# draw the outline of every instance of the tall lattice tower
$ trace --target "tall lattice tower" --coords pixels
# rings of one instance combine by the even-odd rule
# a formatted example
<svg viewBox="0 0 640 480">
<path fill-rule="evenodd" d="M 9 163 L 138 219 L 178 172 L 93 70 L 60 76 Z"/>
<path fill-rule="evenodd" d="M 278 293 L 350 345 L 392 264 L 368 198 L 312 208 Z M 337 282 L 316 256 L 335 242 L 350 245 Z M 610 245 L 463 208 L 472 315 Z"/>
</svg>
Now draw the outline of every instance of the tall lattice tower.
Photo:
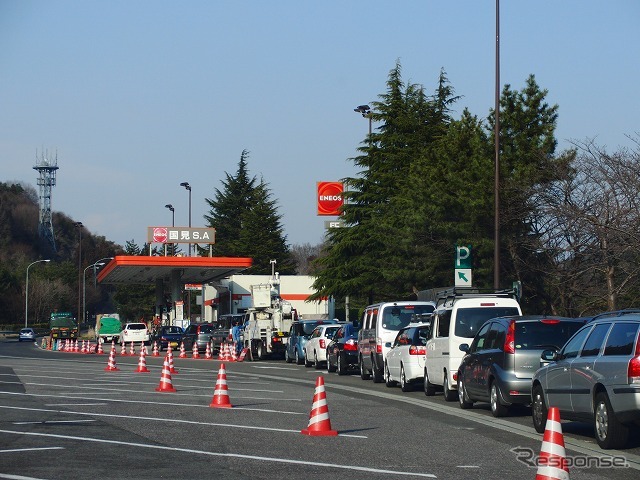
<svg viewBox="0 0 640 480">
<path fill-rule="evenodd" d="M 57 155 L 57 151 L 54 159 L 48 158 L 48 152 L 42 153 L 39 159 L 36 151 L 36 165 L 32 168 L 39 172 L 37 183 L 39 187 L 39 225 L 38 229 L 40 238 L 47 241 L 55 253 L 56 250 L 52 221 L 51 198 L 52 187 L 56 185 Z"/>
</svg>

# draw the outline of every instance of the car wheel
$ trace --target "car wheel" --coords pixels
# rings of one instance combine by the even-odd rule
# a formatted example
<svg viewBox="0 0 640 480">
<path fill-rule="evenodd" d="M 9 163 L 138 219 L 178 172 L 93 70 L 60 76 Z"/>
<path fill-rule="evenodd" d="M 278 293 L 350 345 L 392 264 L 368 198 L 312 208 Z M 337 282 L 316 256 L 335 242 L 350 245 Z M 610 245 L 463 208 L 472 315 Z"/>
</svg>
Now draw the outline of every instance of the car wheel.
<svg viewBox="0 0 640 480">
<path fill-rule="evenodd" d="M 612 407 L 609 399 L 605 391 L 597 394 L 595 403 L 594 414 L 594 430 L 596 439 L 599 446 L 603 449 L 613 449 L 620 448 L 626 445 L 629 435 L 629 428 L 618 420 Z"/>
<path fill-rule="evenodd" d="M 342 353 L 338 352 L 336 361 L 337 365 L 337 371 L 338 375 L 345 375 L 347 372 L 347 367 Z"/>
<path fill-rule="evenodd" d="M 539 433 L 544 433 L 546 428 L 546 423 L 548 412 L 546 404 L 545 404 L 543 391 L 541 386 L 538 384 L 534 386 L 532 393 L 532 419 L 535 430 Z"/>
<path fill-rule="evenodd" d="M 288 363 L 292 363 L 293 359 L 290 357 L 288 349 L 285 349 L 285 362 Z"/>
<path fill-rule="evenodd" d="M 374 383 L 381 383 L 383 379 L 383 373 L 379 368 L 378 369 L 375 361 L 372 357 L 372 379 Z"/>
<path fill-rule="evenodd" d="M 425 396 L 434 396 L 436 392 L 436 386 L 431 383 L 430 383 L 428 375 L 426 370 L 425 368 L 424 377 L 424 390 Z"/>
<path fill-rule="evenodd" d="M 444 377 L 443 386 L 444 398 L 446 402 L 454 401 L 456 398 L 456 391 L 450 388 L 449 384 L 448 375 L 448 374 L 445 370 Z"/>
<path fill-rule="evenodd" d="M 302 353 L 304 353 L 304 364 L 306 368 L 310 368 L 312 366 L 312 362 L 310 362 L 307 358 L 307 354 L 306 350 Z"/>
<path fill-rule="evenodd" d="M 473 403 L 469 397 L 465 388 L 463 380 L 459 373 L 458 384 L 458 394 L 459 404 L 460 408 L 464 409 L 468 409 L 472 407 Z"/>
<path fill-rule="evenodd" d="M 257 343 L 256 354 L 257 358 L 260 360 L 264 359 L 265 357 L 265 349 L 264 345 L 262 341 L 260 341 Z"/>
<path fill-rule="evenodd" d="M 297 366 L 298 365 L 302 365 L 304 363 L 304 359 L 303 358 L 300 354 L 297 348 L 296 350 L 295 357 Z"/>
<path fill-rule="evenodd" d="M 391 377 L 387 362 L 385 362 L 384 372 L 384 376 L 385 384 L 388 387 L 394 387 L 397 383 L 391 379 Z"/>
<path fill-rule="evenodd" d="M 314 361 L 313 365 L 316 370 L 320 370 L 321 368 L 321 364 L 318 360 L 317 355 L 317 353 L 314 349 Z"/>
<path fill-rule="evenodd" d="M 334 372 L 337 370 L 336 366 L 333 366 L 331 362 L 331 358 L 329 354 L 327 352 L 327 372 L 330 373 Z"/>
<path fill-rule="evenodd" d="M 402 392 L 408 392 L 413 390 L 413 385 L 407 381 L 406 376 L 405 370 L 403 365 L 401 365 L 400 378 L 400 384 Z"/>
<path fill-rule="evenodd" d="M 502 417 L 507 415 L 508 411 L 508 407 L 501 403 L 501 392 L 499 387 L 496 381 L 493 381 L 490 388 L 490 399 L 491 411 L 494 417 Z"/>
<path fill-rule="evenodd" d="M 370 378 L 370 374 L 366 371 L 362 357 L 360 357 L 359 365 L 360 367 L 360 375 L 362 380 L 369 380 Z"/>
</svg>

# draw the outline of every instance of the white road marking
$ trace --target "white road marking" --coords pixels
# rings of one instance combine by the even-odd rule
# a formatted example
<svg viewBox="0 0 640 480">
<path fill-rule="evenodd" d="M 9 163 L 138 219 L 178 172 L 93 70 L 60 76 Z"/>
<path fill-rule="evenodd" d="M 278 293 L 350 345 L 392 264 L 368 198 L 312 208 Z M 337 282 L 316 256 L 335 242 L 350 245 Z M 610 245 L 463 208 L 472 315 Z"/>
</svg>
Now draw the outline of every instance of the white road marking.
<svg viewBox="0 0 640 480">
<path fill-rule="evenodd" d="M 206 425 L 211 426 L 253 430 L 269 431 L 300 434 L 300 430 L 296 430 L 255 426 L 224 424 L 220 423 L 206 422 L 177 419 L 152 417 L 135 416 L 112 414 L 89 412 L 82 412 L 67 410 L 59 410 L 8 406 L 0 405 L 0 408 L 16 410 L 66 414 L 112 418 L 142 420 L 185 424 Z M 357 438 L 367 439 L 368 437 L 360 435 L 344 434 L 338 434 L 342 437 Z M 79 420 L 71 420 L 69 421 L 60 421 L 60 423 L 74 423 Z M 45 423 L 54 423 L 49 421 L 43 422 L 22 422 L 25 423 L 36 423 L 40 424 Z M 96 420 L 87 420 L 91 422 Z M 223 409 L 228 412 L 230 410 Z"/>
<path fill-rule="evenodd" d="M 7 450 L 0 450 L 0 453 L 6 453 L 23 452 L 32 451 L 51 450 L 64 449 L 64 447 L 34 447 L 32 448 L 11 449 Z"/>
<path fill-rule="evenodd" d="M 108 405 L 108 403 L 104 402 L 100 402 L 102 403 L 67 403 L 49 404 L 45 404 L 45 406 L 93 406 Z"/>
<path fill-rule="evenodd" d="M 46 420 L 44 421 L 31 421 L 15 422 L 11 423 L 15 425 L 44 424 L 72 424 L 79 423 L 94 422 L 97 420 Z"/>
<path fill-rule="evenodd" d="M 434 474 L 421 473 L 415 472 L 405 472 L 350 465 L 335 464 L 283 458 L 264 457 L 252 455 L 247 455 L 235 453 L 228 453 L 214 452 L 147 444 L 83 437 L 54 434 L 49 434 L 33 432 L 22 432 L 7 430 L 0 430 L 0 433 L 12 434 L 30 436 L 36 436 L 72 440 L 119 445 L 133 447 L 145 448 L 186 453 L 218 457 L 236 458 L 248 460 L 299 465 L 309 465 L 331 469 L 356 471 L 383 474 L 429 478 L 437 478 Z"/>
</svg>

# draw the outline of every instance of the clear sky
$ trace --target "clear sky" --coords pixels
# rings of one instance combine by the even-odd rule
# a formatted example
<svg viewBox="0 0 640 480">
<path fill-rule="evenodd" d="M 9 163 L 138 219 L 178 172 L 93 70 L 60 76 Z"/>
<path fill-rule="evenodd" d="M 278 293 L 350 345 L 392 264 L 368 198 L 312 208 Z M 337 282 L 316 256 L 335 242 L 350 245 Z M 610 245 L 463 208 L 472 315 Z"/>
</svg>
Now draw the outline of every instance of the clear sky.
<svg viewBox="0 0 640 480">
<path fill-rule="evenodd" d="M 265 179 L 278 203 L 288 241 L 293 244 L 322 242 L 326 217 L 316 217 L 316 181 L 334 181 L 357 173 L 350 159 L 367 134 L 368 122 L 352 109 L 378 99 L 397 60 L 401 62 L 404 80 L 424 85 L 428 93 L 434 92 L 440 69 L 444 68 L 456 94 L 464 97 L 456 104 L 456 117 L 465 108 L 483 118 L 494 105 L 495 59 L 495 0 L 268 0 L 135 0 L 0 0 L 0 182 L 21 181 L 36 186 L 36 152 L 57 153 L 59 168 L 51 206 L 83 224 L 92 232 L 123 245 L 128 239 L 143 244 L 147 226 L 171 225 L 171 213 L 164 204 L 174 204 L 176 226 L 188 225 L 188 192 L 178 184 L 186 180 L 192 185 L 192 226 L 204 226 L 205 198 L 212 198 L 226 172 L 234 175 L 243 148 L 249 150 L 249 173 Z M 501 0 L 501 82 L 519 91 L 532 73 L 541 87 L 549 90 L 548 101 L 559 105 L 558 138 L 561 150 L 571 141 L 592 138 L 611 151 L 632 144 L 626 136 L 640 132 L 640 2 L 636 0 Z"/>
</svg>

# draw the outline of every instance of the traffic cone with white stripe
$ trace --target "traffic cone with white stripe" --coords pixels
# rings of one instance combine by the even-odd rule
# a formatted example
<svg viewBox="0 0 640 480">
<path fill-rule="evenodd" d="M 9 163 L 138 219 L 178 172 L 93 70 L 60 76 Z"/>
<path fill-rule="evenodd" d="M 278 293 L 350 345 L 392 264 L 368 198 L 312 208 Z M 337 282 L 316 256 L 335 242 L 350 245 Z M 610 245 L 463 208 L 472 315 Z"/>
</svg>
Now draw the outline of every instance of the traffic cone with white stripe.
<svg viewBox="0 0 640 480">
<path fill-rule="evenodd" d="M 227 384 L 226 372 L 225 367 L 223 362 L 220 366 L 217 378 L 213 397 L 211 402 L 209 406 L 217 408 L 231 408 L 232 406 L 229 398 Z"/>
<path fill-rule="evenodd" d="M 80 351 L 79 342 L 78 344 L 78 339 L 76 339 L 75 342 L 74 348 L 74 352 L 77 353 Z"/>
<path fill-rule="evenodd" d="M 119 371 L 119 367 L 118 369 L 116 365 L 115 354 L 115 349 L 112 349 L 109 356 L 107 368 L 106 366 L 105 371 Z"/>
<path fill-rule="evenodd" d="M 198 346 L 196 342 L 193 343 L 192 354 L 192 358 L 196 359 L 200 358 Z"/>
<path fill-rule="evenodd" d="M 168 355 L 164 360 L 163 367 L 161 375 L 160 384 L 155 390 L 159 392 L 176 392 L 176 390 L 172 384 L 171 373 L 169 367 Z"/>
<path fill-rule="evenodd" d="M 81 346 L 80 352 L 83 354 L 85 354 L 87 353 L 86 348 L 86 342 L 87 341 L 83 340 Z"/>
<path fill-rule="evenodd" d="M 146 350 L 143 345 L 140 351 L 140 353 L 138 367 L 135 371 L 135 372 L 140 373 L 148 373 L 151 371 L 147 369 L 146 362 Z"/>
<path fill-rule="evenodd" d="M 134 342 L 132 341 L 130 342 L 129 355 L 131 356 L 135 356 L 135 351 Z"/>
<path fill-rule="evenodd" d="M 186 352 L 184 342 L 181 342 L 180 349 L 179 358 L 186 358 Z"/>
<path fill-rule="evenodd" d="M 120 355 L 122 356 L 126 356 L 127 354 L 126 350 L 126 346 L 124 342 L 121 345 Z"/>
<path fill-rule="evenodd" d="M 170 372 L 173 374 L 177 374 L 178 372 L 175 368 L 174 366 L 172 349 L 170 344 L 169 343 L 167 352 L 167 356 L 169 363 Z"/>
<path fill-rule="evenodd" d="M 569 480 L 569 471 L 565 451 L 564 440 L 561 426 L 559 409 L 556 407 L 549 408 L 541 450 L 538 460 L 538 466 L 536 480 Z"/>
<path fill-rule="evenodd" d="M 212 359 L 211 343 L 207 343 L 204 359 Z"/>
<path fill-rule="evenodd" d="M 96 353 L 99 354 L 104 354 L 104 351 L 102 345 L 102 343 L 99 338 L 98 340 L 97 351 Z"/>
<path fill-rule="evenodd" d="M 158 343 L 156 340 L 153 345 L 152 356 L 159 356 Z"/>
<path fill-rule="evenodd" d="M 231 356 L 229 346 L 230 345 L 226 342 L 225 341 L 224 348 L 223 357 L 223 361 L 231 361 Z"/>
<path fill-rule="evenodd" d="M 301 431 L 302 434 L 313 436 L 335 436 L 339 434 L 336 430 L 332 430 L 329 416 L 323 377 L 319 376 L 317 379 L 315 389 L 312 408 L 307 428 Z"/>
</svg>

